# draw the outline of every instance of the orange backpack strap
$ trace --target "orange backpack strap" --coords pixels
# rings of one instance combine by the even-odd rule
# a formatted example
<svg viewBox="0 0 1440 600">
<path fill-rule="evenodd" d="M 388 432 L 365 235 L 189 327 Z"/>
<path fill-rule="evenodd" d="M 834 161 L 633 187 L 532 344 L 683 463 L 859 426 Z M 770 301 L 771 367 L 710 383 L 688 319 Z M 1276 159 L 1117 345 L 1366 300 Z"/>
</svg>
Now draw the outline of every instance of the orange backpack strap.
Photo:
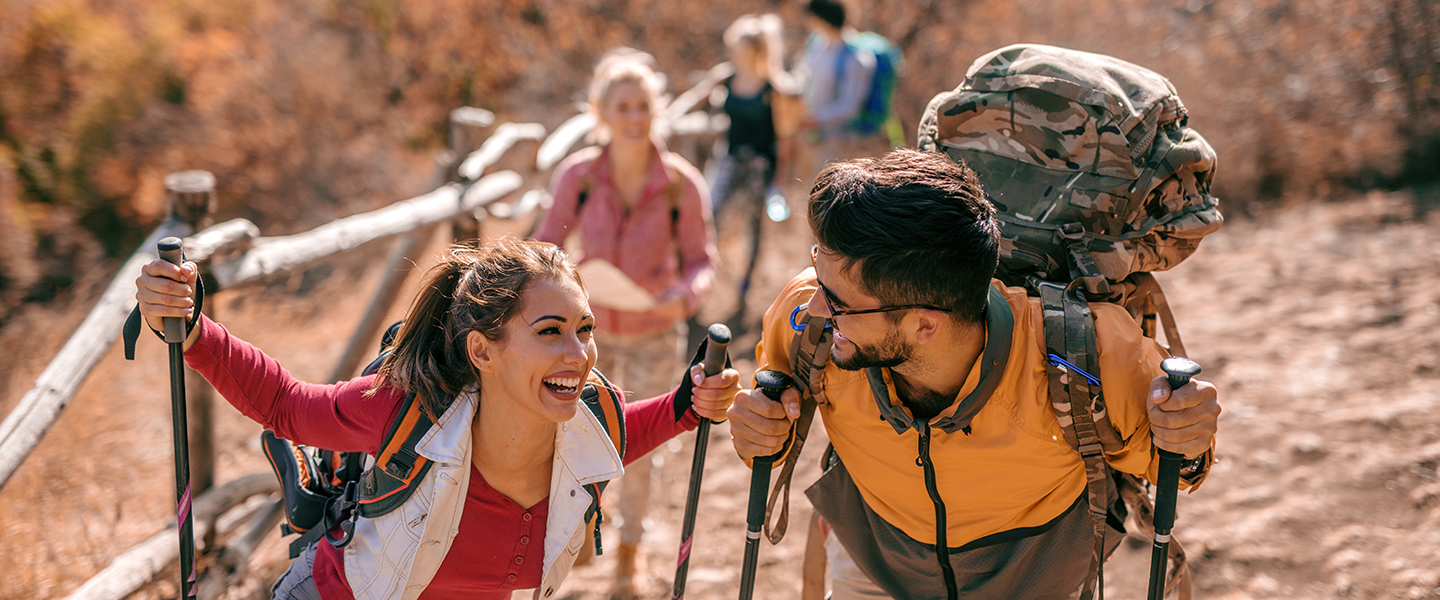
<svg viewBox="0 0 1440 600">
<path fill-rule="evenodd" d="M 626 437 L 623 406 L 620 399 L 620 394 L 598 369 L 592 369 L 580 396 L 587 409 L 595 415 L 610 438 L 612 444 L 623 461 L 626 447 Z"/>
<path fill-rule="evenodd" d="M 823 382 L 825 369 L 830 359 L 830 352 L 833 345 L 833 329 L 827 318 L 811 316 L 806 310 L 807 305 L 801 305 L 792 311 L 790 324 L 795 333 L 790 344 L 791 379 L 801 393 L 801 413 L 793 428 L 790 449 L 784 459 L 766 505 L 765 524 L 766 535 L 773 545 L 780 542 L 788 529 L 788 510 L 791 480 L 812 423 L 817 404 L 826 402 Z M 772 520 L 778 502 L 780 514 Z M 802 325 L 795 321 L 802 316 L 805 320 Z"/>
<path fill-rule="evenodd" d="M 384 438 L 374 465 L 360 477 L 357 503 L 359 516 L 374 518 L 393 511 L 406 501 L 413 492 L 413 483 L 423 479 L 432 465 L 431 461 L 418 453 L 416 446 L 435 424 L 421 407 L 414 392 L 406 395 L 398 416 Z"/>
<path fill-rule="evenodd" d="M 592 412 L 608 435 L 612 444 L 623 461 L 626 450 L 626 436 L 623 405 L 621 401 L 619 392 L 598 369 L 592 369 L 580 396 L 586 408 Z M 596 555 L 603 555 L 603 547 L 600 526 L 605 521 L 601 505 L 602 491 L 607 487 L 609 481 L 601 481 L 583 486 L 592 495 L 592 501 L 584 517 L 584 522 L 591 523 L 593 518 L 593 533 Z"/>
</svg>

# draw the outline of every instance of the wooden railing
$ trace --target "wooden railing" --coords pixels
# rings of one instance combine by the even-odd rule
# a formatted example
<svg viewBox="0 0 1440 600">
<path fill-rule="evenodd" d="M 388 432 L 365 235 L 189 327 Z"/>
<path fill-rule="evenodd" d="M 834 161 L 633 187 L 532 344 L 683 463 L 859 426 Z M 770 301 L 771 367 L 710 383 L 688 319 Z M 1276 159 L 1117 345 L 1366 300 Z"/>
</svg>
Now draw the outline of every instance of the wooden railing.
<svg viewBox="0 0 1440 600">
<path fill-rule="evenodd" d="M 398 298 L 408 264 L 441 225 L 450 224 L 457 239 L 476 237 L 480 220 L 505 219 L 522 232 L 550 200 L 545 187 L 554 168 L 595 127 L 592 116 L 579 114 L 549 132 L 539 123 L 504 123 L 493 127 L 494 114 L 468 106 L 451 112 L 450 150 L 438 157 L 435 190 L 373 211 L 340 219 L 296 235 L 263 237 L 254 223 L 241 219 L 210 225 L 216 208 L 214 176 L 200 170 L 176 173 L 165 180 L 171 213 L 124 264 L 87 317 L 0 426 L 0 488 L 45 435 L 87 377 L 121 333 L 123 322 L 136 304 L 134 282 L 142 266 L 156 258 L 156 241 L 167 236 L 185 237 L 186 258 L 200 264 L 209 297 L 278 277 L 374 241 L 397 237 L 383 265 L 384 273 L 329 378 L 331 382 L 354 376 L 391 307 Z M 213 558 L 198 587 L 201 599 L 216 598 L 243 574 L 251 552 L 281 518 L 277 481 L 270 472 L 250 474 L 214 487 L 211 415 L 214 393 L 199 375 L 187 376 L 191 449 L 190 453 L 197 549 Z M 172 526 L 130 550 L 68 597 L 76 600 L 121 599 L 136 591 L 177 559 L 178 547 Z M 696 162 L 727 123 L 702 112 L 690 112 L 703 102 L 718 70 L 714 70 L 657 116 L 658 127 L 670 137 L 672 148 Z M 244 532 L 222 548 L 213 542 L 243 528 Z M 215 319 L 216 302 L 206 302 L 204 313 Z"/>
</svg>

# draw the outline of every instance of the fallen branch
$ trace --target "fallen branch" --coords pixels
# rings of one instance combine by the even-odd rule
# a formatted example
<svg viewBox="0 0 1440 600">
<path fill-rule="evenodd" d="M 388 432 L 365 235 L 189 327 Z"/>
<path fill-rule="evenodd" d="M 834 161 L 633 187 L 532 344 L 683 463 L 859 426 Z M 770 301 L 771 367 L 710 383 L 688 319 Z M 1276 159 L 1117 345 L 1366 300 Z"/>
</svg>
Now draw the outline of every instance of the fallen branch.
<svg viewBox="0 0 1440 600">
<path fill-rule="evenodd" d="M 248 569 L 250 557 L 259 545 L 270 532 L 275 531 L 283 514 L 283 501 L 277 493 L 256 511 L 245 518 L 249 525 L 245 532 L 230 544 L 220 549 L 211 564 L 201 576 L 197 587 L 199 600 L 213 600 L 223 597 L 226 591 L 238 582 Z M 222 522 L 220 529 L 225 529 L 226 524 Z"/>
</svg>

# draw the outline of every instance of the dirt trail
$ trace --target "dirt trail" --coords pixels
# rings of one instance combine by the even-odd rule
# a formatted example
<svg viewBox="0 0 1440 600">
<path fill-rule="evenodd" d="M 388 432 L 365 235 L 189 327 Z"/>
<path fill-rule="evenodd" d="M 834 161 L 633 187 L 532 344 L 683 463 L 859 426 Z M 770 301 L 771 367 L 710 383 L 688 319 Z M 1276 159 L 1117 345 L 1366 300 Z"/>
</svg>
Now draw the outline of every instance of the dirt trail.
<svg viewBox="0 0 1440 600">
<path fill-rule="evenodd" d="M 1181 267 L 1161 275 L 1188 346 L 1222 394 L 1220 464 L 1199 492 L 1180 496 L 1179 534 L 1190 551 L 1198 599 L 1440 597 L 1440 404 L 1440 188 L 1305 204 L 1230 222 Z M 2 599 L 63 597 L 124 550 L 159 530 L 170 517 L 171 472 L 164 354 L 159 344 L 142 342 L 139 361 L 124 364 L 116 347 L 107 357 L 36 452 L 0 492 L 0 567 L 7 575 L 0 587 Z M 384 249 L 344 258 L 302 278 L 220 296 L 221 320 L 234 332 L 276 356 L 299 377 L 317 381 L 327 374 L 377 275 L 366 264 Z M 733 598 L 743 543 L 744 505 L 749 473 L 734 457 L 725 424 L 713 428 L 687 596 L 698 599 Z M 683 436 L 665 447 L 643 551 L 647 563 L 644 598 L 669 597 L 694 436 Z M 73 307 L 37 309 L 0 332 L 10 375 L 1 381 L 0 412 L 14 406 L 67 334 L 39 323 L 77 323 L 88 303 L 75 302 Z M 792 497 L 791 532 L 779 546 L 763 545 L 757 598 L 796 598 L 809 507 L 800 490 L 818 475 L 813 458 L 826 442 L 817 426 Z M 746 321 L 751 327 L 782 283 L 808 262 L 809 235 L 799 217 L 766 227 L 766 244 Z M 266 468 L 254 440 L 260 428 L 226 407 L 218 420 L 219 480 Z M 1124 547 L 1107 567 L 1107 598 L 1142 598 L 1148 549 Z M 605 555 L 574 572 L 561 597 L 577 600 L 605 599 L 612 559 Z M 235 599 L 262 592 L 285 565 L 283 544 L 272 534 Z M 724 319 L 733 312 L 734 277 L 725 272 L 702 313 L 701 322 Z M 755 331 L 743 331 L 734 346 L 740 367 L 750 370 Z M 136 598 L 174 598 L 169 577 L 144 589 Z M 732 261 L 739 250 L 727 246 L 721 250 Z"/>
</svg>

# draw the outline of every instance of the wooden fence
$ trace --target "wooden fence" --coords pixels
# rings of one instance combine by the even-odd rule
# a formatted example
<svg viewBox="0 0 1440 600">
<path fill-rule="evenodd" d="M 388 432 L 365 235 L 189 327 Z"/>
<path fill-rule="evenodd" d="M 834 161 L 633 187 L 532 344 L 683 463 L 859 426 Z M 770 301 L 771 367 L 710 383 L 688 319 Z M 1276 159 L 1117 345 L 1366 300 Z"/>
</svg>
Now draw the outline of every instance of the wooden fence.
<svg viewBox="0 0 1440 600">
<path fill-rule="evenodd" d="M 384 274 L 329 377 L 331 383 L 354 375 L 400 291 L 408 264 L 442 225 L 450 224 L 456 239 L 473 239 L 484 219 L 506 219 L 523 229 L 550 200 L 545 188 L 555 166 L 578 145 L 595 124 L 589 115 L 579 114 L 549 132 L 539 123 L 504 123 L 494 127 L 494 114 L 469 106 L 451 111 L 449 149 L 438 157 L 434 191 L 377 210 L 336 220 L 301 234 L 263 238 L 255 224 L 239 219 L 212 225 L 216 204 L 215 177 L 204 171 L 178 172 L 165 179 L 171 214 L 127 260 L 83 322 L 0 426 L 0 488 L 46 434 L 88 375 L 120 335 L 124 320 L 136 305 L 134 283 L 142 266 L 156 258 L 156 241 L 171 235 L 185 238 L 186 258 L 200 264 L 209 296 L 277 278 L 370 242 L 397 237 L 382 267 Z M 214 394 L 202 378 L 192 372 L 187 379 L 197 552 L 206 555 L 209 567 L 201 576 L 198 593 L 203 600 L 217 598 L 244 573 L 251 552 L 282 518 L 276 479 L 268 470 L 214 486 L 212 408 Z M 129 550 L 68 597 L 76 600 L 122 599 L 177 561 L 178 545 L 173 525 Z M 711 87 L 725 72 L 722 64 L 657 115 L 657 127 L 671 139 L 671 147 L 699 165 L 711 143 L 728 125 L 722 118 L 693 110 L 703 104 Z M 216 302 L 206 302 L 204 312 L 216 319 Z M 221 538 L 232 540 L 225 547 L 215 544 Z"/>
</svg>

